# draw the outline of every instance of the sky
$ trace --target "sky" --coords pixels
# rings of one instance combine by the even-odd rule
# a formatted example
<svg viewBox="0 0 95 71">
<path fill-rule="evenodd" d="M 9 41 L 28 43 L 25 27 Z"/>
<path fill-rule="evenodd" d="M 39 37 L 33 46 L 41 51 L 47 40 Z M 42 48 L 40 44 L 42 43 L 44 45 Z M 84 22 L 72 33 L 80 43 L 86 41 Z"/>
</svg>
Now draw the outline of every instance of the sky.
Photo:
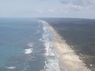
<svg viewBox="0 0 95 71">
<path fill-rule="evenodd" d="M 71 18 L 84 18 L 95 19 L 95 0 L 0 0 L 0 17 L 33 17 L 31 18 L 36 17 L 56 17 Z"/>
</svg>

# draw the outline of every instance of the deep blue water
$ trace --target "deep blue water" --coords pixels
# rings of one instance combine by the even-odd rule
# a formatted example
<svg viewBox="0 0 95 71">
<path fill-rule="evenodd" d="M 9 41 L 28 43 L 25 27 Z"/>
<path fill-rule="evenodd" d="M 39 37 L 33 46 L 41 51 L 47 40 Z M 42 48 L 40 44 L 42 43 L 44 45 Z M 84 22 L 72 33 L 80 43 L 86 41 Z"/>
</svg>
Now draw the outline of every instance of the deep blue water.
<svg viewBox="0 0 95 71">
<path fill-rule="evenodd" d="M 60 71 L 57 58 L 58 58 L 58 57 L 55 51 L 51 46 L 51 42 L 53 41 L 52 36 L 52 34 L 49 29 L 46 23 L 42 21 L 34 19 L 28 18 L 0 18 L 0 71 Z"/>
</svg>

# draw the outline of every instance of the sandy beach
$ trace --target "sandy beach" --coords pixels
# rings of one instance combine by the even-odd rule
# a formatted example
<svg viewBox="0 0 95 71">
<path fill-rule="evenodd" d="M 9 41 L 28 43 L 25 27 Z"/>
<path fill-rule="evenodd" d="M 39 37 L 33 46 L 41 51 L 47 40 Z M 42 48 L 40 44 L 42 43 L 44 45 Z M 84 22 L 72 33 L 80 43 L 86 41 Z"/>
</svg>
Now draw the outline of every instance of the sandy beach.
<svg viewBox="0 0 95 71">
<path fill-rule="evenodd" d="M 82 60 L 81 61 L 78 55 L 77 56 L 74 50 L 70 48 L 73 47 L 73 46 L 70 47 L 66 42 L 64 39 L 63 41 L 61 36 L 59 36 L 59 35 L 54 29 L 53 27 L 49 25 L 50 24 L 45 21 L 44 22 L 47 24 L 48 24 L 50 29 L 53 34 L 53 39 L 55 40 L 52 44 L 54 48 L 55 46 L 56 51 L 59 56 L 59 60 L 58 58 L 59 62 L 59 64 L 61 71 L 64 71 L 64 69 L 62 68 L 66 67 L 67 71 L 92 71 L 86 67 Z"/>
</svg>

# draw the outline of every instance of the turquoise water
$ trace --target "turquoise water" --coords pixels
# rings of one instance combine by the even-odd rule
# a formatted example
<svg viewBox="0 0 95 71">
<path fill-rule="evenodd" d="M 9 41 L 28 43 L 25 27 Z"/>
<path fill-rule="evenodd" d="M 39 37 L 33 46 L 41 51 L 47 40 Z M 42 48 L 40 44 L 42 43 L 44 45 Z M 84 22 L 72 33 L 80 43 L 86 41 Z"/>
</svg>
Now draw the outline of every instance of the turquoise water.
<svg viewBox="0 0 95 71">
<path fill-rule="evenodd" d="M 36 30 L 37 28 L 35 27 L 38 27 L 38 24 L 35 23 L 39 23 L 34 20 L 33 20 L 25 19 L 27 20 L 23 19 L 11 19 L 1 18 L 0 21 L 0 67 L 4 66 L 7 62 L 7 59 L 10 58 L 10 57 L 15 55 L 15 56 L 20 54 L 20 53 L 24 52 L 23 48 L 25 45 L 26 44 L 31 41 L 31 39 L 29 42 L 28 38 L 28 37 L 32 35 L 32 33 L 36 32 L 35 28 Z"/>
<path fill-rule="evenodd" d="M 53 41 L 52 37 L 52 34 L 48 27 L 46 23 L 42 21 L 29 18 L 0 18 L 0 71 L 60 71 L 57 58 L 59 57 L 56 54 L 55 49 L 51 47 L 51 42 Z"/>
</svg>

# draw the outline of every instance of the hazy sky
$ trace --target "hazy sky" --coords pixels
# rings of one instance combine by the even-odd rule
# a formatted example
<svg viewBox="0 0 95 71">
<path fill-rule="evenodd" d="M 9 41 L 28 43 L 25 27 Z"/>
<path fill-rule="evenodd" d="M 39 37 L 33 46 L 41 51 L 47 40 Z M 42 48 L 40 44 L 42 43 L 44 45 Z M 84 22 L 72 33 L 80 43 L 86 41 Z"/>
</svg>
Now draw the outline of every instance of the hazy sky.
<svg viewBox="0 0 95 71">
<path fill-rule="evenodd" d="M 95 0 L 0 0 L 0 17 L 61 17 L 76 18 L 91 18 L 95 19 Z"/>
</svg>

